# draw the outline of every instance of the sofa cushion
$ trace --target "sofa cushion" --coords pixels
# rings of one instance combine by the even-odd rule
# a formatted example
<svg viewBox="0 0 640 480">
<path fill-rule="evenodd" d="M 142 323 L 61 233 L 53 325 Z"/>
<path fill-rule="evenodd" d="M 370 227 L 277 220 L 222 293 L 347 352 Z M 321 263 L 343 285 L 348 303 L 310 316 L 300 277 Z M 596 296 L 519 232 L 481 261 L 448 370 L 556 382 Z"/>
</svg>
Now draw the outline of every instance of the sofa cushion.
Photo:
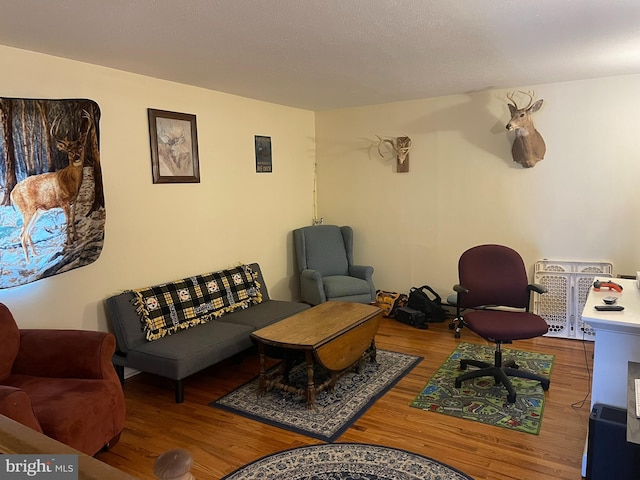
<svg viewBox="0 0 640 480">
<path fill-rule="evenodd" d="M 98 379 L 50 378 L 25 375 L 12 375 L 6 379 L 6 384 L 19 388 L 26 393 L 31 401 L 33 409 L 44 434 L 85 453 L 92 455 L 104 447 L 105 443 L 117 435 L 123 427 L 125 410 L 114 400 L 123 394 L 117 391 L 121 386 L 113 381 Z"/>
<path fill-rule="evenodd" d="M 307 304 L 287 301 L 271 300 L 254 306 L 248 309 L 234 312 L 233 315 L 226 315 L 216 320 L 219 322 L 231 323 L 250 326 L 253 329 L 259 329 L 307 309 L 311 306 Z"/>
<path fill-rule="evenodd" d="M 304 250 L 306 257 L 306 268 L 319 271 L 323 277 L 334 275 L 348 275 L 349 262 L 341 229 L 333 225 L 320 225 L 302 229 L 302 233 L 304 240 Z"/>
<path fill-rule="evenodd" d="M 323 280 L 326 297 L 335 299 L 336 298 L 354 295 L 366 294 L 370 296 L 371 289 L 369 283 L 365 280 L 353 277 L 337 275 L 333 276 L 324 277 Z"/>
<path fill-rule="evenodd" d="M 147 342 L 139 317 L 133 304 L 135 297 L 132 291 L 127 291 L 106 299 L 106 305 L 112 329 L 117 341 L 117 351 L 125 354 L 131 349 Z"/>
<path fill-rule="evenodd" d="M 176 281 L 141 289 L 133 290 L 136 307 L 141 319 L 147 340 L 155 340 L 187 328 L 204 323 L 230 312 L 257 304 L 262 301 L 260 289 L 256 280 L 257 276 L 249 265 L 241 265 L 234 268 L 195 276 Z"/>
<path fill-rule="evenodd" d="M 117 340 L 117 347 L 119 354 L 126 354 L 131 350 L 146 343 L 145 333 L 142 328 L 139 316 L 134 305 L 134 295 L 132 291 L 128 291 L 112 296 L 106 299 L 106 304 L 108 315 L 112 328 Z M 252 306 L 252 308 L 263 303 L 267 303 L 270 299 L 267 287 L 263 278 L 259 264 L 255 263 L 248 264 L 256 276 L 256 280 L 260 287 L 260 291 L 262 303 Z M 245 310 L 241 310 L 235 313 L 240 313 Z"/>
<path fill-rule="evenodd" d="M 205 368 L 251 347 L 249 335 L 253 329 L 248 326 L 215 321 L 202 324 L 195 328 L 181 331 L 152 342 L 147 342 L 128 352 L 127 362 L 130 367 L 176 380 L 184 378 Z"/>
<path fill-rule="evenodd" d="M 11 373 L 13 365 L 18 353 L 20 344 L 20 332 L 10 311 L 5 304 L 0 303 L 0 338 L 2 338 L 2 349 L 0 349 L 0 381 L 6 379 Z"/>
<path fill-rule="evenodd" d="M 5 385 L 0 385 L 0 412 L 5 416 L 15 421 L 31 428 L 36 431 L 42 433 L 42 429 L 37 419 L 30 399 L 26 392 L 16 387 Z"/>
</svg>

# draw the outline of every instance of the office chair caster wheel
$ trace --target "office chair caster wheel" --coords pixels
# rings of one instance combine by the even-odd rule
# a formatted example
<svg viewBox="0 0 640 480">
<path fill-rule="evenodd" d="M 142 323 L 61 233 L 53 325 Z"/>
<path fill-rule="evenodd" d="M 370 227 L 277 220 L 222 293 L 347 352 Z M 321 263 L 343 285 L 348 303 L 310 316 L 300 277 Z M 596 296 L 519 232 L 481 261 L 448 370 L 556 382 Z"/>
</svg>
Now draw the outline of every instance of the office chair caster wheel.
<svg viewBox="0 0 640 480">
<path fill-rule="evenodd" d="M 453 330 L 455 328 L 455 324 L 456 323 L 452 322 L 451 323 L 450 322 L 448 326 L 449 328 L 449 329 Z"/>
<path fill-rule="evenodd" d="M 461 384 L 462 382 L 457 380 L 457 379 L 454 381 L 454 385 L 456 389 L 457 389 L 461 388 Z"/>
<path fill-rule="evenodd" d="M 509 394 L 507 396 L 507 402 L 511 404 L 515 403 L 516 399 L 516 394 L 514 393 L 513 395 Z"/>
<path fill-rule="evenodd" d="M 454 338 L 458 339 L 462 336 L 461 335 L 460 331 L 456 331 L 454 335 Z"/>
<path fill-rule="evenodd" d="M 503 367 L 515 369 L 519 369 L 521 367 L 513 360 L 508 360 L 510 361 L 504 362 Z"/>
<path fill-rule="evenodd" d="M 544 391 L 547 391 L 549 388 L 550 384 L 550 380 L 545 380 L 547 381 L 542 381 L 540 382 L 542 387 Z"/>
</svg>

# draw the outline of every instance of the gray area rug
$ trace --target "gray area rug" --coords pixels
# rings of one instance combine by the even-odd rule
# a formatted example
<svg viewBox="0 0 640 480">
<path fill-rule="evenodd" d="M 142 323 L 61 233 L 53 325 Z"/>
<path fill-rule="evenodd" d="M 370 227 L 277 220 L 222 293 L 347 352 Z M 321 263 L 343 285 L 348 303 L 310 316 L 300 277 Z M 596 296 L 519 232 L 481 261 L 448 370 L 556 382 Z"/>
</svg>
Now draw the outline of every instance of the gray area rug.
<svg viewBox="0 0 640 480">
<path fill-rule="evenodd" d="M 424 456 L 403 450 L 374 445 L 347 443 L 314 445 L 295 448 L 264 457 L 249 464 L 222 478 L 222 480 L 278 479 L 297 480 L 309 479 L 320 480 L 473 480 L 471 477 L 451 467 Z"/>
<path fill-rule="evenodd" d="M 392 387 L 420 361 L 421 357 L 378 349 L 376 362 L 365 361 L 359 372 L 352 371 L 341 376 L 332 392 L 323 391 L 317 395 L 314 409 L 308 409 L 304 397 L 272 388 L 264 397 L 258 397 L 258 377 L 210 404 L 211 406 L 223 409 L 262 422 L 325 441 L 334 441 L 368 409 L 372 404 Z M 290 380 L 296 385 L 305 386 L 307 381 L 306 365 L 300 364 L 292 369 Z"/>
</svg>

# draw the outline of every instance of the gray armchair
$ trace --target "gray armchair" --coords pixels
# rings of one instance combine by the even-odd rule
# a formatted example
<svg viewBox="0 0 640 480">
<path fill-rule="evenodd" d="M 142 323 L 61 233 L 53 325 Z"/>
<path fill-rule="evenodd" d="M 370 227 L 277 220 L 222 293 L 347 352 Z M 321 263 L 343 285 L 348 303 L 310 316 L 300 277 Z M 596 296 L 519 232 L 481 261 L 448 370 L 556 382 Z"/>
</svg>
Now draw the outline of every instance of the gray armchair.
<svg viewBox="0 0 640 480">
<path fill-rule="evenodd" d="M 318 225 L 304 227 L 294 230 L 294 240 L 300 280 L 302 301 L 314 305 L 329 301 L 343 301 L 359 303 L 371 303 L 375 301 L 376 291 L 372 280 L 373 266 L 353 265 L 353 230 L 350 226 Z"/>
</svg>

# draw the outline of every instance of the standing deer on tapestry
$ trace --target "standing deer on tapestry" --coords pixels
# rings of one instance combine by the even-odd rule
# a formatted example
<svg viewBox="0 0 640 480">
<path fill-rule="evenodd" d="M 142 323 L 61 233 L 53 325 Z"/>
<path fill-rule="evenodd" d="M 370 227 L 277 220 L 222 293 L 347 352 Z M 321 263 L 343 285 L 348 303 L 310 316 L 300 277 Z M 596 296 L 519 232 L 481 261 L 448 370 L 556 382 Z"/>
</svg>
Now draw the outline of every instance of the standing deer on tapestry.
<svg viewBox="0 0 640 480">
<path fill-rule="evenodd" d="M 539 110 L 544 100 L 541 99 L 532 104 L 534 97 L 534 92 L 519 92 L 529 97 L 529 102 L 527 106 L 523 108 L 518 107 L 513 97 L 513 93 L 506 95 L 509 101 L 508 105 L 511 116 L 510 122 L 506 125 L 506 129 L 510 131 L 515 131 L 515 138 L 512 147 L 512 154 L 513 160 L 526 168 L 530 168 L 543 159 L 546 151 L 546 145 L 540 133 L 536 130 L 532 119 L 531 114 Z"/>
<path fill-rule="evenodd" d="M 71 245 L 77 238 L 75 222 L 76 204 L 77 197 L 82 183 L 86 144 L 88 133 L 93 126 L 93 122 L 89 113 L 84 109 L 82 118 L 87 120 L 86 130 L 81 129 L 77 139 L 73 140 L 58 138 L 59 117 L 55 119 L 51 127 L 50 132 L 59 151 L 66 153 L 68 157 L 68 166 L 58 171 L 29 176 L 15 186 L 10 195 L 12 203 L 21 212 L 23 219 L 23 225 L 20 235 L 20 239 L 26 261 L 29 262 L 29 246 L 35 256 L 36 252 L 31 237 L 31 230 L 42 212 L 55 208 L 61 208 L 65 216 L 66 226 L 66 245 Z"/>
</svg>

